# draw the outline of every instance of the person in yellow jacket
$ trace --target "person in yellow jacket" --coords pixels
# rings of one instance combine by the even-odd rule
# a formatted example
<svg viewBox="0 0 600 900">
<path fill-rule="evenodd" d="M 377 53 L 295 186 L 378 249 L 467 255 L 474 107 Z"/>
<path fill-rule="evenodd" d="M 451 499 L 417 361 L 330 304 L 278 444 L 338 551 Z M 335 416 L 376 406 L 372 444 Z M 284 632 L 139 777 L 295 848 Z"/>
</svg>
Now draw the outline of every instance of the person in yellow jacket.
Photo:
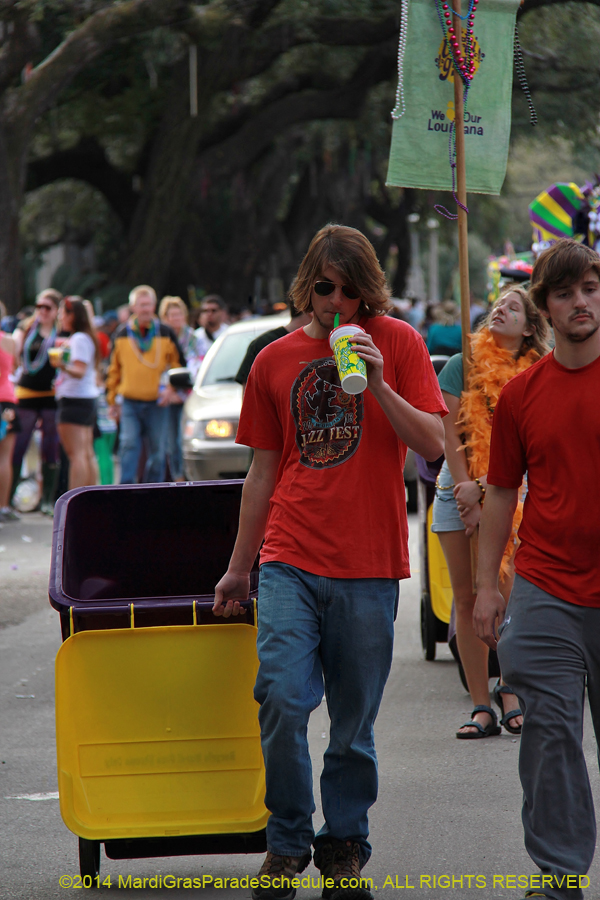
<svg viewBox="0 0 600 900">
<path fill-rule="evenodd" d="M 135 484 L 143 440 L 147 442 L 148 455 L 143 479 L 145 483 L 164 481 L 168 407 L 174 394 L 164 375 L 168 369 L 185 365 L 185 360 L 173 331 L 155 316 L 157 299 L 154 289 L 146 284 L 134 288 L 128 297 L 132 316 L 115 331 L 114 343 L 106 383 L 107 400 L 112 417 L 120 420 L 120 444 L 121 484 Z"/>
</svg>

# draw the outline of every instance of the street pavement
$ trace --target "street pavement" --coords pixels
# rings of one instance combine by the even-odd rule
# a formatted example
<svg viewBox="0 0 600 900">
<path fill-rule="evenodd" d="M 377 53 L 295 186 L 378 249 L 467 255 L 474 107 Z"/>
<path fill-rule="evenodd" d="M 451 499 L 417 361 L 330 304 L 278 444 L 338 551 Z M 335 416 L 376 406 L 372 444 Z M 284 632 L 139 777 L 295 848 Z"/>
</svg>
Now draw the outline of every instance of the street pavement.
<svg viewBox="0 0 600 900">
<path fill-rule="evenodd" d="M 534 867 L 523 849 L 517 764 L 519 740 L 508 734 L 480 741 L 457 741 L 453 734 L 470 713 L 470 704 L 446 645 L 438 645 L 438 659 L 427 663 L 422 657 L 419 632 L 419 585 L 416 517 L 411 517 L 411 558 L 415 567 L 413 579 L 402 584 L 393 667 L 377 724 L 376 741 L 379 755 L 380 797 L 370 816 L 374 855 L 362 874 L 372 879 L 377 898 L 398 898 L 410 890 L 413 900 L 449 898 L 520 898 L 525 893 L 516 886 L 516 877 L 534 874 Z M 52 523 L 38 514 L 29 514 L 19 523 L 0 529 L 0 817 L 0 900 L 56 900 L 79 888 L 77 840 L 62 823 L 57 796 L 54 718 L 54 657 L 61 642 L 58 615 L 46 601 Z M 209 900 L 247 899 L 249 889 L 217 888 L 215 880 L 255 874 L 263 858 L 259 856 L 204 856 L 121 861 L 109 860 L 101 853 L 101 880 L 111 879 L 102 890 L 104 896 L 145 898 L 202 896 Z M 320 760 L 327 743 L 327 717 L 324 705 L 312 715 L 309 732 L 317 798 Z M 596 798 L 600 789 L 595 745 L 590 721 L 586 721 L 585 748 Z M 600 865 L 596 860 L 591 871 L 587 899 L 600 898 Z M 319 897 L 319 890 L 311 886 L 298 889 L 299 900 Z M 183 879 L 206 878 L 205 888 L 187 887 Z M 311 865 L 302 876 L 318 877 L 317 870 Z M 70 879 L 72 887 L 61 887 L 59 877 Z M 322 820 L 318 810 L 315 821 L 318 828 Z"/>
</svg>

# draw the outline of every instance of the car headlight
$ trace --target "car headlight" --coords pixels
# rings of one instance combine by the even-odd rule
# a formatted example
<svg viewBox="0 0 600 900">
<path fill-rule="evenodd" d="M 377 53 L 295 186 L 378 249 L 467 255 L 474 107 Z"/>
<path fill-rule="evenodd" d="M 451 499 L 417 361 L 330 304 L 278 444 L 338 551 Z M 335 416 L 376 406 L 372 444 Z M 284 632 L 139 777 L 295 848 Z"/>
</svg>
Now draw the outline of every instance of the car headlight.
<svg viewBox="0 0 600 900">
<path fill-rule="evenodd" d="M 206 438 L 211 439 L 226 439 L 235 437 L 236 431 L 236 423 L 225 419 L 212 419 L 199 424 L 204 426 L 204 433 Z"/>
<path fill-rule="evenodd" d="M 186 439 L 199 439 L 218 440 L 231 439 L 235 437 L 237 429 L 237 421 L 213 418 L 214 419 L 197 421 L 191 420 L 187 421 L 184 428 L 184 435 Z"/>
</svg>

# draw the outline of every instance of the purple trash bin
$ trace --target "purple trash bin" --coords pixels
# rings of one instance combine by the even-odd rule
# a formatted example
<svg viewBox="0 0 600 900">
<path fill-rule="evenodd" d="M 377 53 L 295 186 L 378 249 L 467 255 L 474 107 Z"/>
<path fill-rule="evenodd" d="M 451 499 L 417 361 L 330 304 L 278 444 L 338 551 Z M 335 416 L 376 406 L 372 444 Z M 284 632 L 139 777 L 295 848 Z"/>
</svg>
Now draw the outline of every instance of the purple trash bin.
<svg viewBox="0 0 600 900">
<path fill-rule="evenodd" d="M 50 603 L 60 614 L 63 640 L 77 631 L 150 626 L 240 622 L 239 618 L 213 617 L 214 587 L 227 568 L 237 533 L 243 480 L 213 482 L 101 486 L 80 488 L 67 493 L 58 500 L 55 509 L 49 592 Z M 258 560 L 251 575 L 251 591 L 243 621 L 255 625 L 255 601 L 258 583 Z"/>
<path fill-rule="evenodd" d="M 63 641 L 80 631 L 177 625 L 247 623 L 255 626 L 258 579 L 258 559 L 251 574 L 251 589 L 244 617 L 215 617 L 212 612 L 215 585 L 226 570 L 237 534 L 243 480 L 86 487 L 67 492 L 57 501 L 55 509 L 49 590 L 50 605 L 59 612 Z M 112 860 L 198 854 L 263 853 L 266 848 L 266 830 L 262 828 L 256 832 L 138 837 L 105 840 L 105 854 Z M 101 841 L 79 838 L 80 873 L 96 883 L 99 870 Z"/>
</svg>

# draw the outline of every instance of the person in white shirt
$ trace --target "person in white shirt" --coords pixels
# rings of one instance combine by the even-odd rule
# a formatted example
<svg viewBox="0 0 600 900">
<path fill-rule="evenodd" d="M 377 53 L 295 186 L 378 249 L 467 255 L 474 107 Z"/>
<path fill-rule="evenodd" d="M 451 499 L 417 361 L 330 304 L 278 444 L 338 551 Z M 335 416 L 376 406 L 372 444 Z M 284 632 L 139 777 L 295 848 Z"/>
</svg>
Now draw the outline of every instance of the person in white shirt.
<svg viewBox="0 0 600 900">
<path fill-rule="evenodd" d="M 69 460 L 69 489 L 97 483 L 97 467 L 93 445 L 93 432 L 96 416 L 96 405 L 99 389 L 97 382 L 97 368 L 100 358 L 99 344 L 83 300 L 76 297 L 67 297 L 62 302 L 59 313 L 61 329 L 70 335 L 67 341 L 51 355 L 50 362 L 59 370 L 55 385 L 55 394 L 57 402 L 57 427 L 61 444 Z"/>
<path fill-rule="evenodd" d="M 203 300 L 200 311 L 200 320 L 201 326 L 195 332 L 198 339 L 198 354 L 202 359 L 216 339 L 229 328 L 227 305 L 219 295 L 212 294 L 206 296 Z"/>
</svg>

